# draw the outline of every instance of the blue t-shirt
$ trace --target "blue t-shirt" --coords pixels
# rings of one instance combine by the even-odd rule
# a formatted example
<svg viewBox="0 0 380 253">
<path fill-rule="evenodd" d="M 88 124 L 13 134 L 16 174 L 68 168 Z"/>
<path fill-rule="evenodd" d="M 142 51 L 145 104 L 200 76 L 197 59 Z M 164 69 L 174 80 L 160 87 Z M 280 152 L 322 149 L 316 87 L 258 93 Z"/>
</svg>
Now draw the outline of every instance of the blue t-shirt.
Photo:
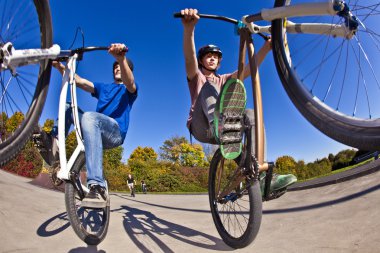
<svg viewBox="0 0 380 253">
<path fill-rule="evenodd" d="M 97 98 L 98 100 L 96 111 L 103 114 L 108 116 L 116 120 L 119 125 L 121 135 L 124 141 L 128 129 L 129 121 L 129 114 L 133 104 L 137 97 L 137 91 L 138 87 L 136 83 L 136 89 L 135 93 L 130 93 L 127 89 L 124 84 L 119 84 L 113 83 L 109 84 L 99 83 L 94 83 L 94 93 L 92 93 L 92 96 Z"/>
</svg>

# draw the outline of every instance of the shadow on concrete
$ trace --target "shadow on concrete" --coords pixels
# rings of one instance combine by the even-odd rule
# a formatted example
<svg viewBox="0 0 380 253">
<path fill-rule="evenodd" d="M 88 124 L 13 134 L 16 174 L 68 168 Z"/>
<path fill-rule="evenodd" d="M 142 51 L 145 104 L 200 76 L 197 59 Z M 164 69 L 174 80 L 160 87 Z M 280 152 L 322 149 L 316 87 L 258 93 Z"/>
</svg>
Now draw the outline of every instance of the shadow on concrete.
<svg viewBox="0 0 380 253">
<path fill-rule="evenodd" d="M 221 239 L 184 226 L 161 219 L 150 212 L 126 206 L 121 206 L 121 208 L 110 211 L 113 212 L 119 212 L 123 213 L 124 221 L 123 221 L 125 230 L 135 245 L 143 252 L 153 252 L 155 248 L 159 247 L 162 252 L 175 252 L 166 244 L 157 236 L 169 236 L 181 242 L 205 249 L 219 251 L 230 251 L 234 250 L 226 245 Z"/>
<path fill-rule="evenodd" d="M 312 209 L 322 208 L 327 206 L 334 205 L 346 202 L 354 199 L 359 198 L 365 195 L 380 189 L 380 184 L 377 185 L 357 193 L 356 193 L 343 197 L 332 200 L 319 203 L 311 205 L 297 207 L 291 208 L 271 210 L 263 210 L 263 214 L 273 214 L 284 213 L 295 212 L 306 211 Z M 129 198 L 120 194 L 111 194 L 121 198 L 127 199 L 130 201 L 136 202 L 147 205 L 167 209 L 179 211 L 183 211 L 199 213 L 210 213 L 210 210 L 193 209 L 173 207 L 169 207 L 164 205 L 160 205 L 142 201 L 137 200 L 134 198 Z M 274 201 L 276 200 L 271 200 Z"/>
<path fill-rule="evenodd" d="M 42 237 L 48 237 L 53 236 L 59 233 L 60 233 L 69 227 L 70 227 L 70 223 L 68 219 L 67 214 L 66 212 L 63 212 L 49 219 L 40 226 L 37 230 L 37 234 Z"/>
<path fill-rule="evenodd" d="M 68 253 L 105 253 L 107 252 L 103 250 L 99 250 L 98 251 L 97 246 L 93 246 L 89 245 L 86 247 L 79 247 L 74 249 L 70 249 L 72 250 L 68 251 Z"/>
</svg>

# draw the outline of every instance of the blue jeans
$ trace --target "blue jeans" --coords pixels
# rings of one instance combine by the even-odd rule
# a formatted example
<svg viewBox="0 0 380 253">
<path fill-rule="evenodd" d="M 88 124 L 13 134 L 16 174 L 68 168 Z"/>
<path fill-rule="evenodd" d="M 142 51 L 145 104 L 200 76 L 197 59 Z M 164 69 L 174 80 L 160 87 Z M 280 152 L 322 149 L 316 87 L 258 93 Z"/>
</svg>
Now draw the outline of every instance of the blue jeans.
<svg viewBox="0 0 380 253">
<path fill-rule="evenodd" d="M 87 173 L 87 185 L 96 184 L 105 187 L 105 180 L 103 176 L 103 148 L 108 149 L 120 146 L 124 142 L 120 132 L 119 126 L 116 120 L 103 114 L 96 112 L 82 112 L 79 108 L 79 119 L 81 123 L 82 133 L 85 148 L 85 152 Z M 71 125 L 73 124 L 72 110 L 69 104 L 66 104 L 66 112 L 65 133 L 67 137 Z M 53 134 L 56 132 L 57 128 L 53 128 Z"/>
</svg>

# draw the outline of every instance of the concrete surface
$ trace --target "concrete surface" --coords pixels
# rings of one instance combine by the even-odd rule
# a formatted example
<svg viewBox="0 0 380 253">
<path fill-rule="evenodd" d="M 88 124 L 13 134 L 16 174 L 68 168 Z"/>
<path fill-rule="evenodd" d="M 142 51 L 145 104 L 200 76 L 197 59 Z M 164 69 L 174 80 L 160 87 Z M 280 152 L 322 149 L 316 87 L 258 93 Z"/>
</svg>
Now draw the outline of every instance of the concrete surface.
<svg viewBox="0 0 380 253">
<path fill-rule="evenodd" d="M 230 251 L 234 250 L 223 243 L 216 230 L 210 213 L 207 195 L 138 195 L 133 199 L 127 194 L 111 194 L 111 218 L 108 234 L 104 241 L 97 246 L 88 246 L 78 238 L 68 223 L 64 202 L 64 196 L 62 192 L 45 189 L 31 184 L 31 180 L 0 171 L 0 252 L 153 252 L 201 252 Z M 289 192 L 280 198 L 263 204 L 263 218 L 261 228 L 257 237 L 251 245 L 236 252 L 285 253 L 292 252 L 380 252 L 380 171 L 348 181 L 311 189 Z"/>
</svg>

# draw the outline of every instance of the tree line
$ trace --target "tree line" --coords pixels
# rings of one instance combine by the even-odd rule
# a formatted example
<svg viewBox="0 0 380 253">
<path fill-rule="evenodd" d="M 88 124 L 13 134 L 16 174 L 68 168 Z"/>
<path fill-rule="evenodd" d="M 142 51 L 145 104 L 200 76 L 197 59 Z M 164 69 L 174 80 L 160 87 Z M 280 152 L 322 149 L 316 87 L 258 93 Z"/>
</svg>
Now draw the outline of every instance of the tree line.
<svg viewBox="0 0 380 253">
<path fill-rule="evenodd" d="M 159 149 L 158 154 L 152 147 L 137 147 L 131 154 L 126 164 L 122 162 L 123 147 L 118 147 L 113 149 L 105 150 L 103 156 L 103 163 L 104 173 L 109 183 L 111 191 L 124 191 L 128 189 L 127 184 L 127 176 L 130 172 L 135 178 L 137 191 L 141 191 L 141 180 L 145 180 L 149 192 L 206 192 L 208 181 L 208 170 L 213 154 L 218 147 L 206 144 L 192 144 L 185 137 L 179 136 L 174 136 L 165 141 Z M 298 180 L 303 180 L 327 174 L 334 170 L 345 167 L 353 163 L 355 157 L 364 153 L 353 149 L 343 150 L 336 154 L 330 154 L 324 158 L 315 160 L 314 162 L 307 163 L 302 160 L 296 161 L 293 157 L 285 155 L 277 158 L 275 163 L 276 169 L 275 173 L 284 174 L 291 173 L 297 176 Z M 43 164 L 42 159 L 32 141 L 29 141 L 17 157 L 3 167 L 3 169 L 27 177 L 34 177 L 38 175 L 43 168 Z M 8 119 L 3 115 L 0 124 L 0 130 L 3 135 L 17 127 L 17 122 L 21 122 L 22 115 L 16 115 Z M 76 141 L 75 132 L 71 132 L 66 140 L 66 150 L 68 158 L 72 154 L 76 145 Z M 54 121 L 48 118 L 45 122 L 42 128 L 48 132 L 52 129 Z"/>
</svg>

